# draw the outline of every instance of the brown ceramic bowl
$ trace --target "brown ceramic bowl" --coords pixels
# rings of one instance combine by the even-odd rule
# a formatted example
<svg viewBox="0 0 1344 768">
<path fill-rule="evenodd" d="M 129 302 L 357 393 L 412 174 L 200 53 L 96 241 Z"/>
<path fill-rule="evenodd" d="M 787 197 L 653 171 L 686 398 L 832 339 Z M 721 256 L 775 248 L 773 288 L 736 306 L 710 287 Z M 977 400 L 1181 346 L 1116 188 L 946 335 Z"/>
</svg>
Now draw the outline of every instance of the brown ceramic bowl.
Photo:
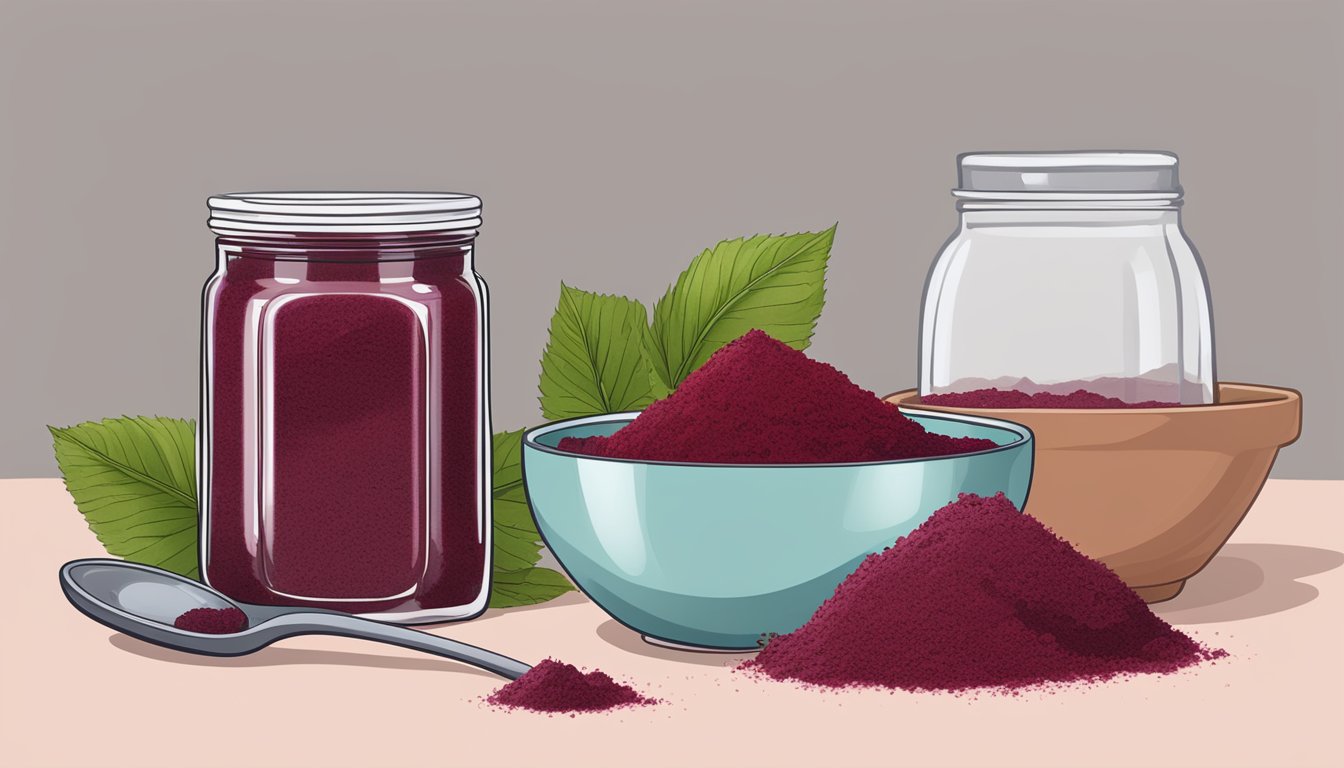
<svg viewBox="0 0 1344 768">
<path fill-rule="evenodd" d="M 1143 409 L 993 409 L 923 405 L 915 389 L 899 392 L 886 398 L 904 409 L 965 413 L 1022 423 L 1035 433 L 1035 468 L 1026 510 L 1084 553 L 1107 564 L 1149 603 L 1173 598 L 1218 552 L 1248 511 L 1267 478 L 1280 447 L 1293 443 L 1300 433 L 1301 397 L 1295 390 L 1234 383 L 1220 383 L 1217 405 Z"/>
</svg>

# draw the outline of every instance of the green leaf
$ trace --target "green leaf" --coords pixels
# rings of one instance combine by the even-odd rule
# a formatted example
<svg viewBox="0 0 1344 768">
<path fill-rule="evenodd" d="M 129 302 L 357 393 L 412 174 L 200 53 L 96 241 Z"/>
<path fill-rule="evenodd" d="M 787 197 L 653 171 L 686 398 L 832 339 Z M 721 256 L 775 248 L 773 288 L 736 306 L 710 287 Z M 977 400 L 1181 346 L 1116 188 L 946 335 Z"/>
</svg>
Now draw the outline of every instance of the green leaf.
<svg viewBox="0 0 1344 768">
<path fill-rule="evenodd" d="M 650 384 L 651 396 L 653 400 L 659 400 L 664 398 L 671 394 L 672 390 L 664 383 L 658 373 L 657 373 L 650 364 Z M 648 353 L 646 349 L 646 361 L 648 358 Z"/>
<path fill-rule="evenodd" d="M 493 474 L 494 568 L 496 572 L 509 572 L 525 570 L 534 566 L 538 560 L 542 544 L 529 510 L 523 486 L 520 455 L 523 430 L 496 433 L 493 438 Z"/>
<path fill-rule="evenodd" d="M 553 570 L 544 568 L 531 568 L 524 571 L 495 573 L 493 577 L 492 592 L 490 608 L 516 607 L 546 602 L 574 589 L 565 576 Z"/>
<path fill-rule="evenodd" d="M 563 576 L 548 569 L 534 567 L 539 560 L 542 544 L 528 508 L 521 472 L 521 442 L 523 430 L 496 433 L 493 437 L 493 471 L 494 561 L 490 607 L 495 608 L 524 606 L 544 602 L 573 589 Z"/>
<path fill-rule="evenodd" d="M 641 303 L 621 296 L 596 294 L 569 287 L 562 283 L 559 301 L 551 322 L 548 343 L 541 358 L 540 400 L 543 413 L 548 420 L 643 409 L 652 401 L 650 367 L 643 350 L 648 320 L 647 311 Z"/>
<path fill-rule="evenodd" d="M 155 566 L 193 578 L 198 578 L 197 541 L 197 506 L 194 461 L 193 422 L 161 417 L 124 417 L 63 428 L 49 427 L 54 443 L 55 454 L 67 488 L 93 532 L 109 553 L 134 562 Z"/>
<path fill-rule="evenodd" d="M 797 349 L 806 349 L 824 304 L 824 276 L 836 226 L 822 232 L 791 235 L 762 235 L 723 242 L 701 253 L 655 305 L 651 330 L 646 336 L 646 355 L 665 390 L 673 390 L 723 345 L 756 328 Z"/>
</svg>

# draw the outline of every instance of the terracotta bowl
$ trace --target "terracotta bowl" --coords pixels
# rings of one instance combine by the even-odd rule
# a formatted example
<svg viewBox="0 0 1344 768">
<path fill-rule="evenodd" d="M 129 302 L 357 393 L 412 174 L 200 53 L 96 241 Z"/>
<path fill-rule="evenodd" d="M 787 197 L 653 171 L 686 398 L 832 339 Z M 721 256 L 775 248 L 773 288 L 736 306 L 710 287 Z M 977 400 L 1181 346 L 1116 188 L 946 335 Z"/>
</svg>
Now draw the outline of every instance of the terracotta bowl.
<svg viewBox="0 0 1344 768">
<path fill-rule="evenodd" d="M 907 410 L 943 411 L 998 418 L 1025 425 L 1035 433 L 1035 469 L 1025 509 L 1083 552 L 1107 564 L 1149 603 L 1171 599 L 1213 558 L 1245 516 L 1267 478 L 1279 449 L 1298 439 L 1301 421 L 1301 397 L 1295 390 L 1236 383 L 1220 383 L 1217 405 L 1146 409 L 996 409 L 922 405 L 916 390 L 902 391 L 885 398 Z"/>
</svg>

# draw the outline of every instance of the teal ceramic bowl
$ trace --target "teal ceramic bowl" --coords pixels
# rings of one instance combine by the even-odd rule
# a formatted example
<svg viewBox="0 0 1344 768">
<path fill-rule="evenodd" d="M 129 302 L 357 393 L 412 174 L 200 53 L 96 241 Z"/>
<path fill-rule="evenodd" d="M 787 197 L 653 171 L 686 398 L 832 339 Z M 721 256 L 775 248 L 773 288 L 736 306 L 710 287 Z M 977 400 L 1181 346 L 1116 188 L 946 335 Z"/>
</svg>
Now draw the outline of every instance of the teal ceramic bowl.
<svg viewBox="0 0 1344 768">
<path fill-rule="evenodd" d="M 613 434 L 638 414 L 624 413 L 562 421 L 531 430 L 524 435 L 522 455 L 525 488 L 541 536 L 576 585 L 616 620 L 654 642 L 708 649 L 755 649 L 762 633 L 791 631 L 802 625 L 864 557 L 893 544 L 963 492 L 991 495 L 1002 490 L 1020 509 L 1024 506 L 1032 475 L 1033 437 L 1028 428 L 1002 420 L 956 414 L 907 414 L 930 431 L 946 435 L 989 438 L 997 448 L 954 456 L 871 463 L 788 465 L 731 465 L 633 461 L 592 457 L 556 449 L 561 438 Z"/>
</svg>

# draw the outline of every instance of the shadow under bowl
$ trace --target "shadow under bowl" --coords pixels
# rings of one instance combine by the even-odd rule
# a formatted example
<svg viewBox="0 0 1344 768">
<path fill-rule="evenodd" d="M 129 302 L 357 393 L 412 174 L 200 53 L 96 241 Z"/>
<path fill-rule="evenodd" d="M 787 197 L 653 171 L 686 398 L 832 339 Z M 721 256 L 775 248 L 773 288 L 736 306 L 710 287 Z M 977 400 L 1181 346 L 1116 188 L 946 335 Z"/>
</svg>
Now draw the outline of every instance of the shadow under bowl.
<svg viewBox="0 0 1344 768">
<path fill-rule="evenodd" d="M 624 413 L 569 420 L 530 430 L 524 436 L 522 454 L 524 481 L 531 510 L 544 541 L 575 584 L 617 621 L 655 641 L 701 649 L 755 649 L 762 633 L 791 631 L 802 625 L 866 556 L 889 546 L 965 491 L 987 496 L 1002 491 L 1021 508 L 1026 499 L 1032 476 L 1032 434 L 1012 422 L 974 416 L 926 414 L 913 417 L 932 433 L 992 439 L 997 448 L 951 456 L 869 463 L 785 465 L 696 464 L 612 459 L 562 451 L 556 447 L 562 438 L 613 434 L 639 414 Z"/>
<path fill-rule="evenodd" d="M 1226 382 L 1219 384 L 1218 403 L 1209 405 L 1132 409 L 989 409 L 925 405 L 914 390 L 901 391 L 886 398 L 912 417 L 931 413 L 972 415 L 1011 419 L 1028 427 L 1036 437 L 1036 467 L 1027 511 L 1084 553 L 1105 563 L 1149 603 L 1175 598 L 1187 581 L 1211 560 L 1246 515 L 1267 478 L 1280 448 L 1298 439 L 1301 423 L 1301 397 L 1295 390 Z"/>
</svg>

